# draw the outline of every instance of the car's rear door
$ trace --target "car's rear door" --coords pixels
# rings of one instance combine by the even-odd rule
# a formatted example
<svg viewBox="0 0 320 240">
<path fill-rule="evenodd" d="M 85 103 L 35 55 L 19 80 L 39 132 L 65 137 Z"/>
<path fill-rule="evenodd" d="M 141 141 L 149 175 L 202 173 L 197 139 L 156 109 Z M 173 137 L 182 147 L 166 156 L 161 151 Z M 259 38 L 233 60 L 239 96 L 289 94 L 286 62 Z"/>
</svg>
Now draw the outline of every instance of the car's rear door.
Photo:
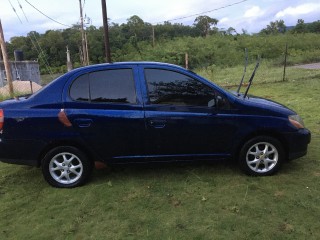
<svg viewBox="0 0 320 240">
<path fill-rule="evenodd" d="M 66 91 L 65 109 L 67 116 L 74 128 L 80 135 L 85 144 L 102 158 L 106 160 L 114 160 L 119 162 L 128 156 L 134 156 L 140 154 L 143 149 L 143 135 L 145 127 L 143 107 L 140 97 L 140 88 L 138 79 L 138 73 L 135 66 L 122 66 L 111 65 L 105 68 L 99 68 L 85 72 L 69 82 L 70 87 L 66 85 L 67 93 Z"/>
</svg>

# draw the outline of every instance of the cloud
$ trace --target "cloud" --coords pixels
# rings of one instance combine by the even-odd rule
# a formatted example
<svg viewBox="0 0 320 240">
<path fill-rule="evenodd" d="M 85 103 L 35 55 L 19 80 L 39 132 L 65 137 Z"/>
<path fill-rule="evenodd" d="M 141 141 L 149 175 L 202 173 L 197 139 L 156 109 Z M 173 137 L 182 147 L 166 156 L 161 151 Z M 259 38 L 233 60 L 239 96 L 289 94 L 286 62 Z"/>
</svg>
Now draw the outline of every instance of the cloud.
<svg viewBox="0 0 320 240">
<path fill-rule="evenodd" d="M 220 18 L 219 23 L 223 24 L 224 23 L 228 23 L 230 19 L 227 17 L 225 17 L 221 19 Z"/>
<path fill-rule="evenodd" d="M 230 7 L 224 8 L 217 11 L 209 11 L 236 2 L 232 0 L 178 0 L 174 1 L 170 0 L 161 0 L 157 1 L 143 0 L 138 1 L 128 0 L 118 0 L 116 1 L 108 1 L 108 16 L 112 22 L 121 24 L 133 15 L 137 15 L 147 22 L 152 23 L 162 22 L 168 20 L 191 15 L 198 13 L 219 19 L 219 27 L 225 28 L 234 27 L 240 32 L 242 28 L 248 30 L 249 33 L 259 32 L 263 28 L 272 21 L 283 19 L 287 26 L 294 25 L 299 18 L 303 19 L 307 22 L 319 21 L 320 4 L 319 0 L 271 0 L 249 1 Z M 28 19 L 28 23 L 25 19 L 17 1 L 11 1 L 23 23 L 22 25 L 11 7 L 9 1 L 2 1 L 0 9 L 0 14 L 7 41 L 14 36 L 25 35 L 30 31 L 36 31 L 42 33 L 50 29 L 61 29 L 66 27 L 55 23 L 42 15 L 24 1 L 20 1 Z M 71 25 L 79 21 L 79 0 L 75 1 L 55 0 L 50 2 L 41 0 L 31 0 L 30 2 L 36 7 L 52 18 L 64 24 Z M 92 19 L 92 24 L 96 26 L 102 26 L 101 7 L 100 1 L 86 1 L 84 9 L 85 14 Z M 196 16 L 191 17 L 171 22 L 173 23 L 180 23 L 192 25 Z"/>
<path fill-rule="evenodd" d="M 303 4 L 296 7 L 291 7 L 291 6 L 281 11 L 276 14 L 276 18 L 283 18 L 287 16 L 292 16 L 296 17 L 314 12 L 319 12 L 320 10 L 320 3 L 310 3 L 306 4 Z"/>
<path fill-rule="evenodd" d="M 264 11 L 258 6 L 254 6 L 252 7 L 245 12 L 244 15 L 245 18 L 252 18 L 259 17 L 263 15 L 264 15 Z"/>
</svg>

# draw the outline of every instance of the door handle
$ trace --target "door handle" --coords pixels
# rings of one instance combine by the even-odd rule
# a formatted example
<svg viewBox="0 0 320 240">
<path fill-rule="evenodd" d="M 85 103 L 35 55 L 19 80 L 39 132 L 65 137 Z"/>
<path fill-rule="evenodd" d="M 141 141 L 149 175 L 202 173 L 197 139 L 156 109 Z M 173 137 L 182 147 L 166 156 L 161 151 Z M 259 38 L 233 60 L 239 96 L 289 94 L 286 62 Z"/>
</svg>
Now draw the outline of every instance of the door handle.
<svg viewBox="0 0 320 240">
<path fill-rule="evenodd" d="M 79 127 L 81 128 L 90 127 L 93 122 L 92 119 L 75 119 L 74 121 L 78 126 Z"/>
<path fill-rule="evenodd" d="M 165 120 L 156 120 L 152 119 L 154 120 L 149 120 L 149 126 L 156 128 L 164 128 L 166 125 L 167 121 Z"/>
</svg>

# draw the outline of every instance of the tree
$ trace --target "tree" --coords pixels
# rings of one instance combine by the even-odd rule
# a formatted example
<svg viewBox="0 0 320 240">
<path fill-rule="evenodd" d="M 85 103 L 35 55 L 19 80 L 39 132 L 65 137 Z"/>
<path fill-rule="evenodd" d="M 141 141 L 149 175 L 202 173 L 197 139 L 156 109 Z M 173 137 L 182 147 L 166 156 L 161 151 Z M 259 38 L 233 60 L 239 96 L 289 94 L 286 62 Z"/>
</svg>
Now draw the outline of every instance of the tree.
<svg viewBox="0 0 320 240">
<path fill-rule="evenodd" d="M 303 33 L 307 32 L 307 28 L 306 24 L 305 24 L 303 19 L 298 19 L 297 23 L 293 30 L 294 33 Z"/>
<path fill-rule="evenodd" d="M 194 21 L 194 25 L 200 32 L 203 37 L 207 37 L 209 35 L 210 31 L 212 31 L 211 27 L 214 26 L 214 27 L 217 25 L 218 21 L 217 19 L 209 17 L 210 16 L 198 16 Z M 217 31 L 217 29 L 213 29 L 215 30 L 216 33 Z"/>
<path fill-rule="evenodd" d="M 45 32 L 45 33 L 42 37 L 39 42 L 44 52 L 48 56 L 47 60 L 50 65 L 54 67 L 58 67 L 65 64 L 66 55 L 65 52 L 66 46 L 62 35 L 62 31 L 58 30 L 49 30 Z"/>
<path fill-rule="evenodd" d="M 237 34 L 237 32 L 233 27 L 229 27 L 226 32 L 226 34 L 231 35 Z"/>
<path fill-rule="evenodd" d="M 243 28 L 240 30 L 242 31 L 242 35 L 249 35 L 248 30 L 247 30 Z"/>
<path fill-rule="evenodd" d="M 307 25 L 308 32 L 315 33 L 320 33 L 320 20 L 313 22 Z"/>
<path fill-rule="evenodd" d="M 131 38 L 132 36 L 132 35 L 138 40 L 145 40 L 146 38 L 151 36 L 151 28 L 152 28 L 151 24 L 147 23 L 144 22 L 139 16 L 135 15 L 133 16 L 132 16 L 128 19 L 127 20 L 127 24 L 128 32 L 131 36 L 128 37 Z M 146 31 L 148 29 L 150 30 L 147 34 Z"/>
<path fill-rule="evenodd" d="M 105 55 L 101 53 L 104 53 L 104 39 L 103 28 L 99 29 L 98 30 L 95 26 L 91 26 L 86 29 L 88 42 L 90 63 L 101 63 L 105 62 Z"/>
<path fill-rule="evenodd" d="M 12 37 L 10 41 L 11 41 L 7 48 L 8 54 L 11 59 L 14 59 L 13 54 L 14 56 L 14 50 L 22 50 L 24 54 L 24 58 L 27 60 L 35 60 L 38 58 L 37 53 L 33 44 L 34 42 L 35 44 L 35 41 L 33 37 L 33 35 L 31 39 L 31 35 L 28 34 L 28 37 L 18 36 L 20 37 Z M 34 32 L 37 34 L 39 33 Z M 33 43 L 32 42 L 33 39 Z"/>
<path fill-rule="evenodd" d="M 260 31 L 260 33 L 269 35 L 271 34 L 275 34 L 273 35 L 286 32 L 286 26 L 284 22 L 284 20 L 277 20 L 274 22 L 270 22 L 270 24 L 265 28 Z"/>
</svg>

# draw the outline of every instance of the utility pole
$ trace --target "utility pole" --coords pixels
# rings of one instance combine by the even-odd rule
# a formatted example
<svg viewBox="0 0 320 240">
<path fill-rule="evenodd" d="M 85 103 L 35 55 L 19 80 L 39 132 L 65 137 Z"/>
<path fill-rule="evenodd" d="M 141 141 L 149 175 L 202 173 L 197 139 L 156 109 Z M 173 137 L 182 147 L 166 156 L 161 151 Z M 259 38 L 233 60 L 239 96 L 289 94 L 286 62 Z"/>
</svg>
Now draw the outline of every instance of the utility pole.
<svg viewBox="0 0 320 240">
<path fill-rule="evenodd" d="M 85 31 L 85 37 L 86 49 L 86 53 L 87 65 L 90 65 L 89 54 L 88 45 L 87 34 Z"/>
<path fill-rule="evenodd" d="M 2 25 L 1 20 L 0 18 L 0 46 L 2 51 L 2 55 L 5 68 L 7 80 L 8 81 L 9 91 L 10 97 L 13 97 L 14 94 L 13 89 L 12 78 L 12 74 L 10 64 L 8 58 L 6 46 L 4 37 Z"/>
<path fill-rule="evenodd" d="M 104 29 L 105 50 L 106 60 L 107 63 L 111 63 L 112 62 L 111 59 L 110 48 L 109 37 L 108 26 L 107 11 L 106 2 L 105 0 L 101 0 L 102 8 L 103 23 Z"/>
<path fill-rule="evenodd" d="M 84 23 L 83 13 L 82 4 L 82 0 L 79 0 L 80 8 L 80 17 L 81 27 L 80 31 L 81 29 L 82 40 L 82 44 L 83 60 L 83 66 L 88 65 L 87 55 L 86 42 L 85 38 Z"/>
<path fill-rule="evenodd" d="M 152 46 L 155 47 L 155 28 L 153 24 L 152 27 Z"/>
</svg>

